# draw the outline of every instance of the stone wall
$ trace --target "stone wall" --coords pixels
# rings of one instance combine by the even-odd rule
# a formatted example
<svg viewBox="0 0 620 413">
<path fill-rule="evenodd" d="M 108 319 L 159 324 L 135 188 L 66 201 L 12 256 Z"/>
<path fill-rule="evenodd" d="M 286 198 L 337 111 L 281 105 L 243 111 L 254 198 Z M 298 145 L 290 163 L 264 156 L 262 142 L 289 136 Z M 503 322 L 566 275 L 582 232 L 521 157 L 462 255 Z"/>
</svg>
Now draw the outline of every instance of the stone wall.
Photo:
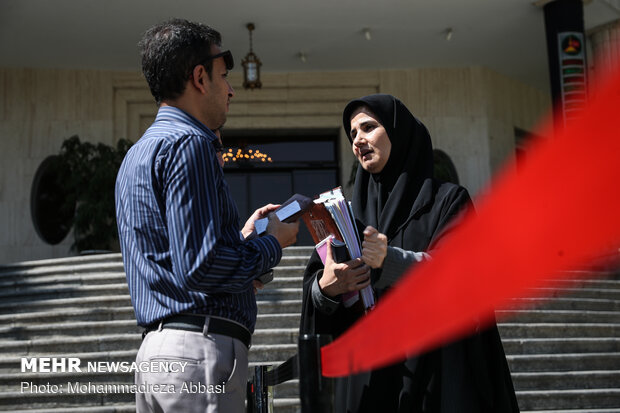
<svg viewBox="0 0 620 413">
<path fill-rule="evenodd" d="M 241 88 L 241 79 L 238 73 L 231 74 L 231 82 L 236 91 L 226 126 L 226 130 L 275 129 L 331 129 L 339 131 L 341 175 L 346 182 L 353 160 L 348 141 L 341 126 L 341 111 L 349 99 L 376 92 L 391 93 L 400 98 L 429 129 L 435 147 L 447 153 L 454 162 L 462 184 L 474 195 L 483 189 L 499 166 L 514 153 L 514 127 L 531 131 L 550 106 L 549 95 L 482 67 L 463 68 L 390 70 L 347 72 L 263 73 L 263 90 L 246 91 Z M 140 73 L 66 70 L 0 69 L 0 263 L 69 255 L 70 236 L 57 246 L 46 245 L 36 234 L 30 214 L 30 191 L 36 169 L 47 156 L 58 153 L 63 140 L 76 134 L 83 140 L 113 144 L 120 138 L 137 139 L 154 118 L 157 109 Z"/>
</svg>

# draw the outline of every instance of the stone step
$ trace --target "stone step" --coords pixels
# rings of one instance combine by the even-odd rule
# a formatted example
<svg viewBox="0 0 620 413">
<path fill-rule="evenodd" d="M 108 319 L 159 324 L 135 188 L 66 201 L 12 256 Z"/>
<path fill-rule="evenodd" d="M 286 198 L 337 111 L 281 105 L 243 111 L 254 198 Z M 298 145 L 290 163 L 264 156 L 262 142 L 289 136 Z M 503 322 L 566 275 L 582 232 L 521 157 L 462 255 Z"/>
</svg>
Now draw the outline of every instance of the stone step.
<svg viewBox="0 0 620 413">
<path fill-rule="evenodd" d="M 293 266 L 303 270 L 306 266 L 309 260 L 310 256 L 298 255 L 283 255 L 283 256 L 278 266 Z"/>
<path fill-rule="evenodd" d="M 620 337 L 620 323 L 503 323 L 499 322 L 498 327 L 501 337 L 505 339 L 512 338 L 554 338 L 577 337 Z"/>
<path fill-rule="evenodd" d="M 22 277 L 26 277 L 47 276 L 56 274 L 63 275 L 76 274 L 88 272 L 96 272 L 107 271 L 124 273 L 123 262 L 120 254 L 102 254 L 89 256 L 71 257 L 24 262 L 5 265 L 0 265 L 0 281 L 8 281 L 9 278 Z M 301 249 L 297 250 L 286 248 L 283 252 L 282 258 L 279 265 L 290 266 L 298 266 L 305 267 L 311 254 L 305 254 L 306 249 Z"/>
<path fill-rule="evenodd" d="M 9 280 L 0 279 L 0 290 L 7 292 L 11 292 L 18 293 L 25 290 L 30 290 L 37 287 L 41 287 L 61 285 L 89 285 L 112 284 L 126 283 L 126 279 L 125 272 L 95 272 L 75 274 L 65 274 L 49 275 L 37 277 L 19 278 L 13 278 Z"/>
<path fill-rule="evenodd" d="M 258 314 L 265 314 L 288 313 L 294 313 L 301 314 L 302 304 L 302 300 L 278 300 L 272 301 L 262 300 L 257 297 Z"/>
<path fill-rule="evenodd" d="M 67 308 L 63 308 L 62 312 L 39 311 L 33 312 L 0 314 L 0 326 L 7 327 L 17 325 L 33 325 L 39 323 L 47 324 L 50 329 L 60 323 L 75 322 L 84 322 L 88 321 L 93 322 L 115 320 L 132 320 L 136 325 L 134 309 L 130 306 L 106 307 L 78 308 L 71 307 Z"/>
<path fill-rule="evenodd" d="M 273 413 L 301 413 L 301 406 L 299 398 L 295 397 L 296 398 L 287 398 L 275 399 L 273 402 Z"/>
<path fill-rule="evenodd" d="M 103 352 L 79 353 L 67 353 L 39 354 L 35 356 L 26 356 L 27 360 L 31 357 L 54 357 L 58 359 L 65 358 L 79 358 L 81 372 L 58 371 L 53 373 L 41 372 L 22 371 L 21 365 L 23 356 L 17 355 L 6 356 L 0 359 L 0 386 L 14 386 L 21 381 L 52 381 L 57 380 L 61 382 L 73 379 L 77 380 L 90 374 L 98 374 L 99 369 L 99 363 L 131 363 L 135 361 L 138 352 L 138 348 L 130 350 Z M 268 353 L 270 346 L 258 346 L 253 346 L 250 352 L 263 352 L 269 355 L 269 359 L 259 360 L 258 353 L 249 363 L 249 374 L 253 374 L 254 368 L 259 365 L 269 365 L 275 367 L 279 366 L 284 360 L 289 358 L 297 352 L 292 350 L 295 345 L 291 345 L 278 348 L 281 359 L 274 358 L 272 353 Z M 110 375 L 115 374 L 121 377 L 129 373 L 113 373 L 100 373 Z M 257 351 L 252 349 L 257 347 Z M 91 365 L 96 366 L 91 369 Z"/>
<path fill-rule="evenodd" d="M 94 285 L 78 285 L 80 286 L 68 285 L 40 286 L 35 288 L 22 290 L 16 292 L 6 291 L 0 291 L 0 299 L 5 303 L 20 303 L 24 305 L 28 305 L 32 302 L 39 300 L 43 300 L 65 298 L 74 298 L 97 297 L 116 295 L 122 295 L 129 296 L 128 288 L 126 283 L 118 283 L 116 284 Z"/>
<path fill-rule="evenodd" d="M 109 296 L 118 296 L 122 295 L 129 299 L 129 291 L 126 283 L 120 283 L 116 284 L 92 285 L 64 285 L 42 286 L 31 289 L 16 291 L 0 291 L 0 300 L 2 300 L 1 313 L 16 307 L 30 306 L 38 301 L 43 301 L 74 298 L 81 299 L 93 297 L 99 298 Z M 282 279 L 273 281 L 273 287 L 268 285 L 257 294 L 257 300 L 301 300 L 302 292 L 302 285 L 301 281 L 295 278 L 280 278 Z M 278 288 L 280 284 L 284 288 Z"/>
<path fill-rule="evenodd" d="M 530 323 L 620 323 L 620 311 L 616 312 L 612 311 L 594 311 L 572 310 L 552 310 L 546 309 L 542 310 L 526 309 L 521 310 L 496 310 L 496 319 L 507 322 Z"/>
<path fill-rule="evenodd" d="M 38 296 L 37 300 L 33 300 L 26 303 L 25 300 L 11 300 L 9 296 L 0 302 L 0 314 L 8 314 L 55 310 L 59 308 L 69 308 L 73 307 L 86 308 L 93 307 L 110 308 L 127 306 L 131 305 L 126 285 L 118 283 L 118 287 L 123 293 L 115 295 L 61 298 L 52 291 L 47 291 L 47 297 Z M 547 301 L 547 305 L 560 309 L 590 310 L 616 310 L 616 307 L 620 307 L 620 300 L 580 299 L 559 298 Z M 274 290 L 268 285 L 256 295 L 258 304 L 264 301 L 294 301 L 301 302 L 301 288 L 289 288 Z M 523 299 L 541 303 L 541 299 Z"/>
<path fill-rule="evenodd" d="M 74 388 L 75 384 L 86 386 L 86 383 L 77 383 L 71 382 L 70 389 L 67 382 L 61 387 L 55 388 L 50 386 L 50 390 L 55 390 L 54 392 L 36 393 L 20 392 L 5 392 L 0 395 L 0 409 L 11 411 L 25 407 L 40 409 L 67 407 L 90 406 L 100 406 L 112 404 L 127 404 L 132 403 L 135 399 L 135 394 L 129 392 L 123 393 L 112 392 L 105 394 L 100 394 L 95 391 L 89 391 L 73 393 L 71 389 Z M 81 386 L 76 387 L 80 389 Z"/>
<path fill-rule="evenodd" d="M 305 265 L 299 266 L 290 266 L 281 264 L 273 268 L 274 274 L 274 281 L 278 279 L 285 278 L 283 279 L 293 278 L 297 279 L 301 284 L 303 281 L 303 274 L 305 269 Z"/>
<path fill-rule="evenodd" d="M 72 337 L 77 337 L 81 335 L 100 337 L 110 334 L 133 334 L 138 335 L 142 333 L 143 328 L 137 326 L 135 320 L 122 320 L 56 323 L 50 325 L 49 323 L 41 324 L 17 323 L 10 326 L 0 327 L 0 340 L 10 341 L 9 340 L 21 341 L 63 336 Z"/>
<path fill-rule="evenodd" d="M 299 328 L 301 315 L 300 313 L 291 313 L 287 314 L 281 313 L 276 314 L 260 314 L 257 316 L 256 329 L 286 328 Z"/>
<path fill-rule="evenodd" d="M 293 276 L 289 277 L 274 275 L 274 279 L 270 282 L 257 294 L 257 299 L 260 294 L 276 289 L 297 288 L 303 288 L 303 279 L 298 276 Z"/>
<path fill-rule="evenodd" d="M 129 349 L 138 349 L 141 342 L 141 334 L 108 334 L 104 336 L 89 336 L 67 337 L 52 337 L 39 340 L 30 340 L 20 341 L 4 340 L 0 341 L 0 349 L 3 353 L 3 358 L 10 355 L 33 356 L 43 354 L 63 354 L 67 352 L 82 353 L 121 351 Z M 0 358 L 0 367 L 4 361 Z"/>
<path fill-rule="evenodd" d="M 522 372 L 512 373 L 513 383 L 516 391 L 529 390 L 535 390 L 548 389 L 552 390 L 581 389 L 587 389 L 620 388 L 620 370 L 598 370 L 596 371 L 578 371 L 556 372 Z"/>
<path fill-rule="evenodd" d="M 517 397 L 520 409 L 524 410 L 563 409 L 590 409 L 595 408 L 599 409 L 606 408 L 618 408 L 620 399 L 620 389 L 581 389 L 579 390 L 543 390 L 521 391 L 517 392 Z"/>
<path fill-rule="evenodd" d="M 112 351 L 137 350 L 141 342 L 141 329 L 136 327 L 133 321 L 110 322 L 109 325 L 117 326 L 115 330 L 133 330 L 133 332 L 125 333 L 117 333 L 110 327 L 101 327 L 110 331 L 105 334 L 86 335 L 44 336 L 28 340 L 0 339 L 0 354 L 4 355 L 0 361 L 0 371 L 2 371 L 3 359 L 8 356 L 26 356 L 31 357 L 43 354 L 53 354 L 58 358 L 57 354 L 63 354 L 69 351 L 73 353 L 89 353 L 97 351 L 108 352 Z M 293 328 L 257 329 L 253 336 L 253 345 L 251 351 L 254 347 L 259 345 L 263 346 L 280 344 L 297 345 L 298 327 Z M 69 330 L 76 327 L 66 327 Z"/>
<path fill-rule="evenodd" d="M 542 298 L 523 298 L 511 300 L 512 302 L 504 308 L 509 309 L 513 309 L 517 308 L 528 309 L 570 310 L 589 311 L 620 311 L 620 300 L 584 298 L 557 297 L 548 299 Z"/>
<path fill-rule="evenodd" d="M 545 396 L 545 393 L 560 397 L 565 401 L 570 398 L 571 403 L 564 403 L 566 408 L 575 407 L 577 402 L 582 408 L 594 405 L 591 399 L 596 399 L 595 405 L 600 406 L 607 403 L 612 404 L 612 409 L 614 403 L 600 399 L 613 399 L 618 396 L 618 389 L 607 390 L 603 389 L 592 389 L 591 391 L 577 390 L 572 391 L 558 390 L 530 391 L 519 388 L 520 379 L 529 382 L 541 377 L 554 383 L 565 378 L 559 373 L 541 374 L 536 377 L 527 377 L 520 373 L 515 375 L 515 385 L 518 389 L 517 394 L 521 408 L 524 409 L 537 408 L 549 401 L 549 397 Z M 297 390 L 298 383 L 296 380 L 274 387 L 274 394 L 277 403 L 284 396 L 294 400 Z M 111 375 L 107 378 L 82 376 L 67 377 L 65 381 L 83 383 L 90 381 L 101 383 L 130 383 L 121 376 L 116 382 Z M 562 375 L 570 376 L 569 380 L 587 381 L 596 374 L 606 374 L 610 372 L 569 372 Z M 34 402 L 40 406 L 45 403 L 45 397 L 39 398 L 39 394 L 28 394 L 28 398 L 21 400 L 29 406 L 33 406 L 33 398 L 38 399 Z M 21 403 L 18 396 L 13 392 L 6 397 L 1 393 L 0 398 L 4 399 L 9 398 L 13 405 Z M 573 410 L 569 412 L 614 412 L 614 410 L 604 409 Z M 24 375 L 22 381 L 31 382 L 39 384 L 36 378 Z M 3 400 L 0 405 L 4 407 L 11 406 Z M 616 376 L 608 378 L 616 380 L 619 372 L 615 372 Z M 558 410 L 548 411 L 558 413 Z M 287 402 L 291 406 L 295 404 Z M 47 383 L 43 380 L 42 384 Z"/>
<path fill-rule="evenodd" d="M 12 410 L 12 413 L 135 413 L 136 411 L 135 403 L 129 403 L 127 404 L 110 404 L 106 406 L 85 406 L 74 408 L 63 407 L 57 408 L 49 407 L 51 408 L 40 409 Z"/>
<path fill-rule="evenodd" d="M 84 335 L 101 336 L 108 334 L 140 334 L 143 329 L 137 326 L 134 319 L 126 317 L 131 314 L 130 310 L 125 310 L 125 316 L 117 320 L 83 321 L 76 321 L 32 324 L 28 321 L 18 321 L 3 325 L 0 329 L 0 340 L 32 340 L 43 337 L 63 335 L 70 336 Z M 619 340 L 602 340 L 606 337 L 610 338 L 616 336 L 615 332 L 618 328 L 618 324 L 601 323 L 601 324 L 572 325 L 568 324 L 522 324 L 518 326 L 511 324 L 499 324 L 501 335 L 512 348 L 520 348 L 519 339 L 527 346 L 534 344 L 546 344 L 554 348 L 563 345 L 562 340 L 548 341 L 540 339 L 542 337 L 564 339 L 575 337 L 588 337 L 592 339 L 581 341 L 584 345 L 589 342 L 595 345 L 593 338 L 601 338 L 600 345 L 608 345 L 616 347 Z M 257 315 L 256 329 L 289 328 L 298 328 L 300 320 L 300 313 L 267 313 Z M 95 309 L 92 313 L 105 319 L 111 314 L 115 316 L 116 312 L 99 312 Z M 565 344 L 570 345 L 579 342 L 567 340 Z M 602 332 L 607 334 L 594 335 L 595 332 Z M 536 332 L 540 334 L 529 337 Z M 596 331 L 594 331 L 592 326 L 596 327 Z M 82 311 L 88 315 L 88 311 Z M 536 338 L 540 340 L 531 340 Z M 518 334 L 514 330 L 518 330 Z"/>
<path fill-rule="evenodd" d="M 19 262 L 0 265 L 0 276 L 8 272 L 13 273 L 17 271 L 27 271 L 34 268 L 88 264 L 103 263 L 113 263 L 122 262 L 122 258 L 120 253 L 112 253 L 108 254 L 100 254 L 76 256 L 28 261 Z"/>
<path fill-rule="evenodd" d="M 565 288 L 561 287 L 557 288 L 539 288 L 532 291 L 536 294 L 525 294 L 525 296 L 530 296 L 556 298 L 568 297 L 573 298 L 613 299 L 614 300 L 620 300 L 620 289 L 616 288 L 610 288 L 606 286 L 599 288 L 577 288 L 579 287 Z"/>
<path fill-rule="evenodd" d="M 4 270 L 19 269 L 43 266 L 59 265 L 63 265 L 75 263 L 83 263 L 106 262 L 114 261 L 115 262 L 122 262 L 122 257 L 120 253 L 105 253 L 101 254 L 94 254 L 73 256 L 29 261 L 24 261 L 13 263 L 4 264 L 0 265 L 0 273 Z M 314 249 L 312 246 L 292 246 L 284 249 L 283 252 L 283 257 L 296 257 L 303 256 L 308 260 Z"/>
<path fill-rule="evenodd" d="M 531 354 L 548 354 L 571 353 L 577 353 L 620 352 L 620 337 L 592 337 L 590 338 L 539 338 L 527 339 L 523 338 L 513 339 L 503 339 L 502 342 L 506 354 L 518 355 Z"/>
<path fill-rule="evenodd" d="M 3 355 L 0 359 L 0 379 L 13 375 L 17 377 L 26 373 L 21 373 L 21 361 L 22 357 L 30 358 L 31 357 L 52 357 L 61 358 L 76 357 L 81 359 L 81 365 L 88 365 L 89 362 L 107 362 L 134 361 L 138 351 L 138 346 L 129 350 L 97 352 L 76 352 L 69 349 L 62 351 L 44 353 L 43 352 L 32 355 L 14 354 Z"/>
<path fill-rule="evenodd" d="M 37 266 L 28 267 L 28 268 L 10 270 L 5 268 L 0 268 L 0 282 L 5 283 L 26 283 L 31 282 L 35 283 L 40 280 L 44 281 L 49 278 L 56 278 L 61 280 L 84 275 L 103 273 L 116 276 L 120 274 L 124 274 L 124 269 L 122 261 L 109 261 L 107 262 L 80 262 L 68 264 L 61 264 Z"/>
<path fill-rule="evenodd" d="M 131 301 L 128 294 L 112 296 L 50 299 L 32 301 L 27 303 L 19 302 L 0 302 L 0 316 L 5 315 L 9 317 L 19 313 L 52 312 L 60 312 L 59 309 L 67 310 L 72 310 L 97 308 L 101 310 L 105 310 L 109 308 L 124 307 L 131 307 Z M 281 303 L 285 306 L 299 304 L 299 312 L 301 308 L 301 292 L 299 298 L 290 300 L 280 298 L 289 294 L 286 290 L 284 293 L 274 292 L 270 289 L 266 288 L 257 295 L 257 303 L 260 308 L 263 304 L 269 308 L 273 309 Z"/>
<path fill-rule="evenodd" d="M 253 345 L 264 344 L 297 344 L 299 333 L 299 327 L 293 328 L 283 328 L 261 329 L 255 330 L 252 339 Z"/>
<path fill-rule="evenodd" d="M 0 399 L 3 393 L 8 392 L 20 392 L 29 387 L 33 389 L 46 384 L 55 385 L 65 384 L 66 389 L 66 382 L 95 383 L 113 383 L 134 384 L 134 372 L 105 372 L 101 371 L 89 372 L 84 369 L 84 371 L 67 373 L 62 372 L 52 373 L 27 373 L 7 374 L 0 376 Z"/>
<path fill-rule="evenodd" d="M 272 387 L 273 393 L 273 399 L 291 398 L 295 398 L 299 397 L 299 379 L 294 379 L 278 385 Z"/>
<path fill-rule="evenodd" d="M 130 298 L 128 294 L 122 294 L 118 295 L 66 298 L 54 298 L 38 300 L 34 300 L 29 302 L 19 302 L 21 301 L 12 302 L 0 301 L 0 314 L 26 313 L 42 311 L 53 312 L 60 312 L 65 309 L 82 308 L 103 308 L 124 307 L 131 306 Z"/>
<path fill-rule="evenodd" d="M 279 360 L 285 360 L 297 354 L 297 344 L 272 344 L 268 345 L 252 345 L 247 359 L 251 362 L 259 362 L 262 364 L 275 364 Z"/>
<path fill-rule="evenodd" d="M 0 399 L 3 393 L 12 392 L 20 392 L 24 391 L 29 392 L 35 388 L 40 389 L 44 386 L 48 385 L 63 385 L 66 390 L 66 383 L 71 382 L 109 384 L 134 384 L 134 374 L 130 372 L 128 373 L 114 372 L 90 372 L 84 371 L 82 372 L 46 374 L 44 373 L 24 373 L 4 375 L 0 378 Z M 295 379 L 272 387 L 272 398 L 299 397 L 299 381 Z"/>
<path fill-rule="evenodd" d="M 82 411 L 92 411 L 85 408 L 90 405 L 103 403 L 108 406 L 124 402 L 128 408 L 136 396 L 126 390 L 133 382 L 133 374 L 74 374 L 70 375 L 58 373 L 51 379 L 42 375 L 24 374 L 19 377 L 8 377 L 19 382 L 12 386 L 13 390 L 5 390 L 3 384 L 8 380 L 1 379 L 0 385 L 4 388 L 0 395 L 0 410 L 13 410 L 23 407 L 57 409 L 69 409 L 74 405 L 84 406 Z M 283 407 L 294 407 L 298 393 L 298 379 L 276 386 L 273 390 L 275 412 L 280 412 Z M 107 394 L 97 394 L 98 385 L 106 387 L 98 387 Z M 82 396 L 89 395 L 93 396 L 90 399 Z M 78 394 L 74 393 L 78 388 Z"/>
<path fill-rule="evenodd" d="M 83 308 L 65 307 L 62 312 L 41 311 L 24 313 L 14 313 L 0 314 L 0 325 L 7 326 L 20 323 L 25 324 L 74 322 L 117 320 L 133 320 L 135 325 L 135 313 L 133 307 L 129 306 L 118 306 L 114 307 L 101 307 Z M 258 310 L 258 314 L 301 313 L 301 300 L 293 300 L 271 301 L 257 300 Z"/>
<path fill-rule="evenodd" d="M 302 289 L 301 284 L 299 288 L 285 288 L 270 290 L 267 289 L 261 290 L 260 295 L 263 300 L 271 300 L 269 301 L 278 300 L 302 300 Z"/>
<path fill-rule="evenodd" d="M 136 325 L 135 319 L 121 319 L 117 320 L 85 321 L 85 322 L 74 321 L 53 323 L 34 324 L 27 322 L 16 322 L 0 327 L 0 340 L 8 340 L 12 339 L 21 340 L 30 340 L 43 337 L 56 336 L 75 336 L 82 335 L 103 336 L 107 334 L 141 334 L 143 328 Z M 298 328 L 300 321 L 300 313 L 267 313 L 265 314 L 258 314 L 256 324 L 256 329 L 289 328 Z"/>
<path fill-rule="evenodd" d="M 506 355 L 511 372 L 561 372 L 591 370 L 617 370 L 620 365 L 620 353 L 616 352 L 610 352 L 606 353 L 578 353 L 556 354 L 546 354 Z"/>
<path fill-rule="evenodd" d="M 0 267 L 0 410 L 18 411 L 31 407 L 41 412 L 134 412 L 133 395 L 86 395 L 54 398 L 49 395 L 19 395 L 21 381 L 43 384 L 52 381 L 43 373 L 20 373 L 21 356 L 80 357 L 84 361 L 134 361 L 139 346 L 141 328 L 137 327 L 127 290 L 120 253 L 103 256 L 86 257 L 40 261 Z M 620 413 L 620 403 L 606 402 L 611 398 L 620 399 L 616 393 L 620 387 L 620 281 L 616 272 L 611 279 L 599 278 L 584 280 L 569 278 L 585 274 L 567 274 L 568 278 L 557 282 L 558 289 L 545 288 L 533 291 L 532 298 L 517 299 L 496 314 L 522 411 L 558 413 Z M 250 353 L 250 371 L 258 364 L 278 364 L 296 353 L 301 303 L 302 274 L 313 247 L 290 247 L 285 249 L 282 261 L 274 270 L 274 280 L 257 294 L 259 315 Z M 274 387 L 274 413 L 300 412 L 297 380 Z M 65 382 L 132 383 L 133 375 L 120 373 L 86 373 L 79 376 L 67 373 L 54 376 L 53 381 Z M 553 398 L 562 398 L 561 403 L 549 404 Z M 550 298 L 537 298 L 539 294 L 549 294 Z M 552 397 L 543 393 L 555 393 Z"/>
<path fill-rule="evenodd" d="M 577 271 L 567 271 L 562 274 L 565 276 L 550 282 L 555 286 L 579 288 L 611 288 L 620 289 L 620 280 L 617 272 L 599 272 Z"/>
</svg>

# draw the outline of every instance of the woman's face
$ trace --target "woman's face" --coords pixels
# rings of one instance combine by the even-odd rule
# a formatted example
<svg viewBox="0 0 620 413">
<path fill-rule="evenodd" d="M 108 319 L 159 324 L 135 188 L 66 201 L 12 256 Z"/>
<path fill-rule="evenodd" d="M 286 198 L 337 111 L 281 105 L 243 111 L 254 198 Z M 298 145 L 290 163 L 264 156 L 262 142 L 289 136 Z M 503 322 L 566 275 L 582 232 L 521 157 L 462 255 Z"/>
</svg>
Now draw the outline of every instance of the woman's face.
<svg viewBox="0 0 620 413">
<path fill-rule="evenodd" d="M 366 107 L 362 106 L 354 111 L 351 117 L 351 128 L 350 135 L 353 142 L 352 149 L 354 154 L 364 169 L 370 173 L 375 174 L 381 172 L 385 166 L 389 158 L 392 145 L 385 129 L 374 114 Z"/>
</svg>

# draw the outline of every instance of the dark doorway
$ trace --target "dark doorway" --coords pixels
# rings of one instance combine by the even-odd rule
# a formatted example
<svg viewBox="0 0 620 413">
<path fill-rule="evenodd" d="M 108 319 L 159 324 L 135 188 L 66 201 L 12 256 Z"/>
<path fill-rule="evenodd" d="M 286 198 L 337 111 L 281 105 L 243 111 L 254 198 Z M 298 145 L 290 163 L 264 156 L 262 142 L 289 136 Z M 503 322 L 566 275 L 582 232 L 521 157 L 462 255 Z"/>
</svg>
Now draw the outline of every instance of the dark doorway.
<svg viewBox="0 0 620 413">
<path fill-rule="evenodd" d="M 282 203 L 295 193 L 299 193 L 311 197 L 335 187 L 339 181 L 337 141 L 338 130 L 286 131 L 232 131 L 224 130 L 222 136 L 225 162 L 224 171 L 232 195 L 238 207 L 242 225 L 255 209 L 269 203 Z M 313 245 L 312 239 L 302 222 L 297 245 Z"/>
</svg>

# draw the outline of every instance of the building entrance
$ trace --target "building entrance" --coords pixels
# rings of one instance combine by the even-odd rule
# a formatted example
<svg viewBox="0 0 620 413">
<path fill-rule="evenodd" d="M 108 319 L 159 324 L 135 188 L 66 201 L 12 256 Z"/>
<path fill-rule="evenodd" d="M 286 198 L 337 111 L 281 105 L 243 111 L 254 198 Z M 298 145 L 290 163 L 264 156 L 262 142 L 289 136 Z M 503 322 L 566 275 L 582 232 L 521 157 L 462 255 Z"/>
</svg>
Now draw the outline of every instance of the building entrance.
<svg viewBox="0 0 620 413">
<path fill-rule="evenodd" d="M 311 197 L 337 186 L 339 181 L 337 143 L 338 131 L 314 131 L 240 132 L 224 130 L 222 138 L 224 147 L 224 172 L 232 195 L 238 207 L 242 225 L 255 209 L 269 203 L 282 203 L 296 192 Z M 302 223 L 296 245 L 314 245 L 311 237 Z"/>
</svg>

